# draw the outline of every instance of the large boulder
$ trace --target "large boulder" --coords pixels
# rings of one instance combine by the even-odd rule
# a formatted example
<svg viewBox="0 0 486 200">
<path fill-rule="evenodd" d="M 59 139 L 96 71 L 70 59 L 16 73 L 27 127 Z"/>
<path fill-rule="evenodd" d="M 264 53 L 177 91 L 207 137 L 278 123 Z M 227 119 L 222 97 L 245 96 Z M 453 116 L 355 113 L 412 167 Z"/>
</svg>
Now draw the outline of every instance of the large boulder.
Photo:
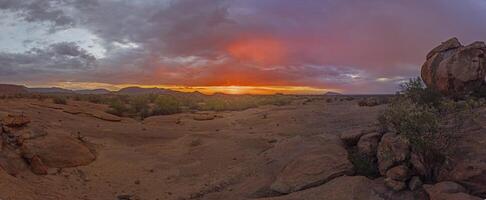
<svg viewBox="0 0 486 200">
<path fill-rule="evenodd" d="M 475 120 L 481 124 L 469 126 L 468 130 L 461 131 L 461 137 L 455 140 L 453 145 L 450 148 L 448 156 L 448 161 L 445 166 L 443 166 L 439 174 L 438 179 L 440 181 L 453 181 L 459 183 L 464 186 L 474 195 L 486 198 L 486 150 L 485 146 L 486 142 L 486 108 L 482 108 L 479 112 Z"/>
<path fill-rule="evenodd" d="M 32 161 L 33 159 L 37 159 L 35 164 L 41 163 L 47 167 L 54 168 L 61 168 L 81 166 L 89 164 L 95 160 L 95 155 L 83 144 L 79 141 L 71 137 L 65 135 L 59 134 L 50 134 L 45 137 L 40 138 L 33 140 L 29 140 L 25 142 L 21 148 L 22 154 L 25 159 Z"/>
<path fill-rule="evenodd" d="M 476 42 L 467 46 L 463 46 L 458 40 L 457 38 L 452 38 L 432 50 L 427 56 L 427 60 L 423 65 L 421 71 L 421 77 L 428 87 L 435 89 L 446 95 L 450 95 L 457 96 L 471 93 L 478 90 L 485 84 L 486 68 L 486 44 L 483 42 Z"/>
<path fill-rule="evenodd" d="M 368 155 L 366 156 L 374 157 L 376 154 L 377 148 L 382 135 L 380 133 L 374 132 L 375 133 L 370 133 L 365 135 L 360 138 L 358 143 L 357 144 L 358 152 L 363 155 Z"/>
<path fill-rule="evenodd" d="M 378 164 L 379 170 L 382 175 L 386 175 L 387 170 L 394 166 L 401 164 L 409 158 L 410 154 L 410 145 L 408 140 L 401 136 L 394 133 L 386 133 L 382 138 L 378 146 L 377 153 Z"/>
<path fill-rule="evenodd" d="M 272 190 L 282 193 L 290 193 L 322 184 L 331 180 L 339 176 L 353 174 L 353 165 L 348 159 L 348 154 L 341 141 L 338 137 L 330 135 L 323 135 L 310 138 L 309 139 L 313 141 L 318 141 L 318 143 L 311 148 L 299 155 L 289 162 L 277 176 L 275 181 L 271 185 Z"/>
<path fill-rule="evenodd" d="M 10 127 L 22 127 L 26 125 L 31 122 L 30 118 L 22 114 L 19 115 L 9 114 L 8 115 L 4 117 L 1 119 L 1 123 L 5 126 Z"/>
<path fill-rule="evenodd" d="M 334 179 L 320 186 L 278 197 L 263 199 L 266 200 L 382 200 L 386 199 L 395 200 L 425 200 L 428 198 L 420 191 L 415 192 L 407 191 L 396 192 L 384 187 L 383 180 L 379 179 L 373 180 L 367 178 L 363 176 L 343 176 Z"/>
<path fill-rule="evenodd" d="M 464 187 L 456 183 L 452 182 L 441 182 L 434 185 L 424 185 L 424 189 L 425 189 L 429 196 L 430 200 L 481 200 L 481 198 L 473 196 L 470 195 L 466 193 L 467 191 Z"/>
</svg>

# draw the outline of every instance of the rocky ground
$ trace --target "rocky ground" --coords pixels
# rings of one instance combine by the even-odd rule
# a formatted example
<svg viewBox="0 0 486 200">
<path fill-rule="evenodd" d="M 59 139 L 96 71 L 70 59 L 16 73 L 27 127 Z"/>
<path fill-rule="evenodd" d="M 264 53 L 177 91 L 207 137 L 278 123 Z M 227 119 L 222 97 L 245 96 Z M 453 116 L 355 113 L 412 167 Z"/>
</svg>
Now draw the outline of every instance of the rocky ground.
<svg viewBox="0 0 486 200">
<path fill-rule="evenodd" d="M 348 150 L 356 145 L 364 151 L 375 151 L 386 144 L 381 143 L 383 135 L 377 133 L 374 124 L 378 115 L 387 105 L 358 106 L 357 100 L 327 102 L 323 96 L 310 100 L 297 100 L 287 106 L 267 106 L 235 112 L 197 112 L 147 118 L 142 122 L 127 118 L 120 118 L 104 113 L 106 106 L 82 102 L 69 101 L 67 105 L 59 105 L 44 101 L 21 99 L 0 100 L 0 115 L 3 119 L 2 148 L 0 155 L 0 200 L 51 200 L 71 199 L 75 200 L 114 199 L 168 200 L 197 199 L 273 199 L 299 200 L 328 199 L 332 200 L 363 199 L 430 199 L 466 199 L 481 199 L 470 195 L 485 196 L 485 178 L 486 110 L 481 110 L 476 124 L 458 140 L 456 155 L 439 184 L 431 185 L 401 174 L 400 169 L 390 170 L 398 163 L 393 163 L 384 170 L 385 176 L 373 179 L 356 174 L 353 165 L 348 158 Z M 389 186 L 390 179 L 399 179 L 404 185 L 398 193 Z"/>
</svg>

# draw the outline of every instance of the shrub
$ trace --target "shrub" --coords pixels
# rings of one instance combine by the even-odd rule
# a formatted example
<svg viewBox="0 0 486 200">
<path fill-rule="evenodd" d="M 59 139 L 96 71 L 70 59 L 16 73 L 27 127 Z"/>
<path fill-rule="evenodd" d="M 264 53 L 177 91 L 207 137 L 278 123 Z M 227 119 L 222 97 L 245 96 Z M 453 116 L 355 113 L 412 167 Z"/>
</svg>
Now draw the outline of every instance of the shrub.
<svg viewBox="0 0 486 200">
<path fill-rule="evenodd" d="M 119 101 L 114 101 L 110 103 L 110 109 L 106 112 L 117 116 L 124 116 L 129 110 L 125 104 L 122 101 L 118 100 Z"/>
<path fill-rule="evenodd" d="M 377 164 L 377 160 L 374 158 L 360 153 L 355 149 L 349 151 L 348 157 L 351 162 L 353 165 L 356 172 L 356 174 L 368 177 L 369 178 L 375 178 L 380 176 L 380 175 Z"/>
<path fill-rule="evenodd" d="M 482 105 L 480 100 L 472 98 L 462 101 L 456 101 L 442 97 L 439 93 L 430 89 L 426 88 L 418 77 L 417 79 L 412 79 L 407 83 L 403 84 L 401 94 L 397 95 L 389 106 L 378 119 L 380 127 L 383 131 L 393 131 L 403 136 L 409 140 L 413 151 L 422 161 L 427 171 L 423 178 L 428 181 L 435 180 L 440 166 L 446 162 L 449 147 L 465 124 L 469 120 L 474 120 L 474 108 L 478 107 Z"/>
<path fill-rule="evenodd" d="M 150 103 L 148 96 L 142 95 L 138 96 L 134 96 L 130 99 L 129 103 L 133 113 L 139 113 L 143 111 L 147 111 L 149 108 L 148 104 Z"/>
<path fill-rule="evenodd" d="M 152 112 L 152 115 L 168 115 L 178 113 L 182 112 L 181 111 L 181 105 L 180 103 L 175 97 L 167 95 L 159 95 L 154 101 L 155 106 Z"/>
<path fill-rule="evenodd" d="M 61 96 L 57 96 L 53 97 L 53 103 L 57 104 L 61 104 L 66 105 L 67 103 L 67 101 L 65 97 Z"/>
<path fill-rule="evenodd" d="M 409 82 L 404 83 L 400 86 L 401 88 L 401 92 L 408 98 L 414 102 L 421 105 L 428 105 L 436 107 L 440 104 L 441 100 L 443 99 L 441 93 L 436 90 L 430 88 L 426 88 L 425 85 L 421 79 L 422 78 L 416 77 L 418 78 L 413 78 L 409 80 Z"/>
</svg>

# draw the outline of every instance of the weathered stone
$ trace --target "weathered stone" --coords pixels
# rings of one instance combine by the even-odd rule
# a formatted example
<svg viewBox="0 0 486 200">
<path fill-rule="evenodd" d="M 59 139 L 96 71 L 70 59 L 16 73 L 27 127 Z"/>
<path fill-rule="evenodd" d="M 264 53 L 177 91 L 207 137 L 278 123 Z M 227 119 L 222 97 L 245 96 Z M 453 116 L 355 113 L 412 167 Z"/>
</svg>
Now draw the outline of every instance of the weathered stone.
<svg viewBox="0 0 486 200">
<path fill-rule="evenodd" d="M 79 166 L 86 165 L 90 163 L 95 160 L 95 156 L 86 146 L 82 144 L 77 140 L 68 136 L 62 135 L 53 135 L 51 134 L 47 136 L 33 140 L 27 140 L 22 147 L 22 155 L 25 157 L 36 155 L 41 159 L 46 166 L 51 167 L 57 168 L 74 167 Z"/>
<path fill-rule="evenodd" d="M 358 152 L 362 154 L 363 155 L 367 155 L 371 157 L 373 157 L 376 155 L 377 147 L 382 135 L 378 133 L 374 132 L 376 133 L 370 133 L 362 136 L 359 140 L 358 145 L 357 143 Z"/>
<path fill-rule="evenodd" d="M 31 170 L 34 174 L 41 175 L 47 175 L 48 171 L 48 167 L 44 165 L 44 164 L 41 159 L 37 156 L 33 156 L 30 161 Z"/>
<path fill-rule="evenodd" d="M 459 183 L 465 187 L 471 194 L 485 198 L 486 198 L 486 149 L 484 144 L 486 144 L 486 118 L 486 108 L 484 108 L 478 112 L 479 116 L 475 119 L 479 122 L 482 123 L 481 128 L 473 130 L 464 131 L 461 135 L 461 137 L 454 141 L 454 145 L 450 147 L 448 155 L 448 162 L 440 168 L 440 172 L 437 179 L 439 181 L 453 181 Z"/>
<path fill-rule="evenodd" d="M 9 149 L 5 149 L 0 152 L 0 168 L 1 168 L 6 171 L 9 175 L 16 176 L 22 171 L 28 168 L 23 160 L 18 154 L 13 151 Z"/>
<path fill-rule="evenodd" d="M 215 115 L 205 114 L 199 114 L 194 116 L 193 115 L 193 119 L 197 121 L 204 121 L 213 120 L 217 117 Z"/>
<path fill-rule="evenodd" d="M 407 184 L 403 181 L 394 180 L 388 177 L 389 178 L 385 178 L 385 182 L 384 182 L 386 186 L 394 190 L 395 191 L 401 191 L 405 189 L 406 187 L 407 189 Z"/>
<path fill-rule="evenodd" d="M 336 177 L 344 175 L 348 175 L 353 173 L 353 166 L 347 158 L 348 156 L 347 152 L 339 138 L 329 135 L 324 136 L 316 136 L 311 139 L 321 141 L 322 146 L 316 146 L 316 148 L 301 155 L 300 155 L 293 160 L 278 174 L 276 179 L 271 186 L 272 190 L 282 193 L 290 193 L 314 186 L 322 184 Z"/>
<path fill-rule="evenodd" d="M 350 146 L 355 146 L 358 142 L 361 136 L 363 136 L 365 133 L 363 131 L 355 129 L 356 130 L 351 130 L 343 133 L 340 135 L 340 139 L 342 140 L 345 145 Z"/>
<path fill-rule="evenodd" d="M 320 186 L 301 191 L 278 197 L 264 199 L 267 200 L 319 200 L 323 199 L 328 200 L 377 200 L 382 199 L 380 195 L 375 192 L 374 187 L 374 182 L 366 177 L 360 176 L 343 176 L 334 179 Z"/>
<path fill-rule="evenodd" d="M 414 191 L 422 187 L 423 183 L 420 178 L 421 177 L 415 176 L 411 178 L 408 185 L 410 190 Z"/>
<path fill-rule="evenodd" d="M 421 76 L 428 87 L 435 89 L 446 95 L 452 95 L 456 96 L 461 95 L 468 94 L 477 90 L 483 85 L 485 84 L 486 68 L 486 45 L 482 42 L 476 42 L 467 46 L 462 46 L 456 38 L 453 38 L 437 47 L 427 55 L 427 60 L 422 67 Z"/>
<path fill-rule="evenodd" d="M 430 200 L 481 200 L 481 198 L 472 196 L 466 193 L 466 189 L 462 186 L 454 182 L 450 182 L 449 181 L 445 182 L 441 182 L 434 185 L 424 185 L 424 189 L 425 189 L 429 196 Z"/>
<path fill-rule="evenodd" d="M 398 181 L 407 181 L 410 175 L 410 171 L 407 167 L 403 165 L 399 165 L 390 169 L 386 172 L 386 177 Z"/>
<path fill-rule="evenodd" d="M 22 127 L 26 125 L 31 122 L 30 118 L 22 114 L 18 115 L 9 114 L 1 120 L 1 121 L 4 126 L 11 127 Z"/>
<path fill-rule="evenodd" d="M 385 175 L 388 169 L 393 166 L 401 163 L 407 159 L 410 153 L 410 146 L 408 140 L 396 134 L 392 133 L 387 133 L 382 137 L 381 141 L 378 146 L 377 155 L 378 161 L 378 165 L 381 175 Z"/>
</svg>

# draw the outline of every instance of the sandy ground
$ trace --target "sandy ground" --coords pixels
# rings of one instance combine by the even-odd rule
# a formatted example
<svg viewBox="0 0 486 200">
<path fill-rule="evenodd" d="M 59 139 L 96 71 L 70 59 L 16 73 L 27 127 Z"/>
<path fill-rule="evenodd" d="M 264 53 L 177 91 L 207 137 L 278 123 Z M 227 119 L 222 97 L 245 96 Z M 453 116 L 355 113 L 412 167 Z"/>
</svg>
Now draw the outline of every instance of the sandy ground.
<svg viewBox="0 0 486 200">
<path fill-rule="evenodd" d="M 88 145 L 97 155 L 97 160 L 87 166 L 59 169 L 51 169 L 49 175 L 43 176 L 35 175 L 28 170 L 23 170 L 17 177 L 13 177 L 0 170 L 0 200 L 44 199 L 73 199 L 105 200 L 116 199 L 123 195 L 132 195 L 132 199 L 154 200 L 205 199 L 247 199 L 258 189 L 258 185 L 270 180 L 263 168 L 269 162 L 261 155 L 280 141 L 297 136 L 305 137 L 320 134 L 337 134 L 353 129 L 363 129 L 373 123 L 384 106 L 368 107 L 359 107 L 356 101 L 340 101 L 328 103 L 322 98 L 303 104 L 304 100 L 298 100 L 287 106 L 267 106 L 236 112 L 218 112 L 216 119 L 205 121 L 195 121 L 194 116 L 201 113 L 186 113 L 167 116 L 151 117 L 142 122 L 126 118 L 119 122 L 109 122 L 84 114 L 70 114 L 54 108 L 54 104 L 32 100 L 0 100 L 0 113 L 24 113 L 32 118 L 30 126 L 43 128 L 51 134 L 67 134 L 73 137 L 82 136 Z M 92 111 L 103 111 L 107 107 L 83 102 L 71 102 L 65 107 L 82 108 Z"/>
</svg>

